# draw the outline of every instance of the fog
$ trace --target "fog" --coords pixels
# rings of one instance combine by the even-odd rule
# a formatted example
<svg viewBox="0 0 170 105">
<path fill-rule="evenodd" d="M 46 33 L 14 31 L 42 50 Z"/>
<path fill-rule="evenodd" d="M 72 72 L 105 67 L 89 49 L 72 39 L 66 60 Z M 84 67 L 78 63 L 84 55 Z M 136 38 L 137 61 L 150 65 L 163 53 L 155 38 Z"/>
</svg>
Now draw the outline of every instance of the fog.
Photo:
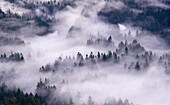
<svg viewBox="0 0 170 105">
<path fill-rule="evenodd" d="M 29 27 L 22 28 L 17 36 L 23 39 L 26 45 L 17 45 L 9 46 L 11 45 L 0 46 L 0 54 L 6 53 L 8 56 L 12 52 L 19 52 L 23 53 L 24 57 L 24 62 L 0 62 L 0 75 L 3 75 L 2 71 L 6 71 L 6 74 L 1 81 L 5 82 L 8 87 L 12 89 L 15 88 L 20 88 L 25 92 L 31 92 L 35 94 L 37 86 L 37 82 L 39 82 L 40 78 L 44 81 L 45 77 L 49 79 L 49 85 L 55 85 L 58 89 L 53 93 L 53 97 L 61 97 L 66 99 L 70 96 L 72 97 L 75 104 L 80 105 L 87 102 L 89 95 L 95 101 L 95 105 L 103 105 L 105 101 L 114 99 L 114 97 L 117 101 L 120 97 L 123 100 L 128 99 L 129 101 L 139 105 L 169 105 L 170 101 L 169 99 L 170 95 L 170 79 L 169 75 L 165 74 L 164 68 L 158 64 L 156 59 L 146 70 L 142 71 L 130 71 L 124 68 L 123 67 L 125 61 L 131 62 L 132 58 L 127 59 L 123 59 L 122 63 L 115 65 L 110 62 L 106 63 L 97 63 L 93 69 L 87 66 L 75 68 L 73 73 L 65 73 L 61 70 L 54 72 L 46 72 L 48 73 L 39 72 L 40 67 L 47 64 L 53 64 L 60 57 L 64 58 L 67 56 L 76 57 L 79 51 L 85 57 L 86 54 L 90 54 L 91 50 L 95 56 L 99 52 L 106 53 L 110 50 L 115 52 L 115 48 L 111 47 L 99 46 L 88 46 L 86 41 L 90 39 L 103 38 L 108 38 L 110 35 L 114 41 L 116 48 L 122 40 L 124 42 L 127 40 L 130 44 L 135 38 L 147 51 L 151 51 L 157 55 L 157 60 L 164 53 L 169 53 L 168 45 L 163 40 L 149 32 L 138 27 L 134 27 L 129 23 L 121 23 L 117 25 L 110 24 L 103 21 L 98 17 L 97 13 L 103 8 L 107 6 L 106 12 L 111 8 L 120 9 L 125 6 L 121 1 L 114 0 L 110 3 L 103 0 L 96 0 L 92 1 L 88 0 L 83 0 L 79 1 L 76 1 L 76 7 L 67 6 L 64 10 L 56 12 L 55 17 L 57 21 L 51 28 L 56 31 L 43 36 L 38 36 L 31 32 Z M 157 2 L 152 2 L 151 5 L 164 7 L 166 8 L 168 7 Z M 3 6 L 5 1 L 0 1 L 0 6 L 5 12 L 8 8 Z M 20 9 L 16 8 L 18 9 L 12 9 L 18 13 L 19 13 Z M 66 84 L 62 84 L 63 79 L 64 80 L 69 82 Z M 28 36 L 27 31 L 31 33 L 31 37 Z M 37 28 L 36 32 L 44 29 Z M 28 12 L 22 9 L 21 8 L 22 12 Z M 80 95 L 78 99 L 76 95 Z"/>
<path fill-rule="evenodd" d="M 22 15 L 24 13 L 31 12 L 29 10 L 16 6 L 18 5 L 12 4 L 4 0 L 1 0 L 0 5 L 1 9 L 5 12 L 7 12 L 9 9 L 12 13 L 16 13 Z"/>
</svg>

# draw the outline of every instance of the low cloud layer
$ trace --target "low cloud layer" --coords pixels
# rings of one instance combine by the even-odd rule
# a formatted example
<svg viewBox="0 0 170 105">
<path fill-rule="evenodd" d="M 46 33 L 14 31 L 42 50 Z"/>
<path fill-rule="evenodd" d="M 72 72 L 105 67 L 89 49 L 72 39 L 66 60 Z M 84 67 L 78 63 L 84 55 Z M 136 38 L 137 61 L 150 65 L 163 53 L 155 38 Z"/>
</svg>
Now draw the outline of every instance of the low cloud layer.
<svg viewBox="0 0 170 105">
<path fill-rule="evenodd" d="M 96 56 L 98 52 L 107 53 L 109 49 L 113 52 L 117 50 L 113 47 L 97 46 L 87 46 L 87 40 L 92 39 L 103 38 L 107 39 L 110 35 L 116 47 L 118 46 L 121 41 L 131 43 L 135 39 L 148 51 L 152 51 L 156 54 L 158 59 L 164 53 L 169 53 L 168 45 L 163 40 L 149 32 L 139 27 L 135 27 L 129 23 L 122 23 L 113 25 L 102 20 L 98 17 L 98 12 L 102 9 L 106 7 L 106 11 L 110 11 L 110 9 L 121 9 L 126 6 L 123 2 L 115 0 L 108 2 L 104 0 L 97 0 L 93 1 L 87 0 L 82 0 L 80 1 L 74 1 L 76 5 L 75 7 L 69 6 L 62 10 L 55 13 L 54 15 L 56 22 L 51 28 L 55 31 L 43 36 L 34 35 L 34 32 L 30 31 L 32 26 L 25 27 L 20 29 L 17 36 L 14 34 L 12 37 L 18 37 L 24 41 L 25 45 L 16 45 L 12 46 L 10 45 L 0 46 L 1 49 L 0 54 L 6 53 L 8 56 L 13 52 L 22 52 L 24 56 L 24 62 L 1 62 L 0 65 L 1 68 L 0 75 L 4 75 L 0 83 L 5 82 L 9 88 L 21 88 L 25 92 L 29 92 L 36 93 L 37 86 L 37 82 L 46 78 L 50 81 L 48 85 L 54 85 L 58 88 L 54 93 L 52 98 L 59 97 L 67 100 L 70 95 L 72 97 L 75 104 L 79 105 L 87 102 L 89 95 L 95 101 L 95 105 L 103 105 L 105 101 L 112 99 L 120 99 L 125 100 L 127 99 L 131 102 L 141 105 L 169 105 L 170 102 L 168 98 L 170 95 L 169 84 L 170 78 L 165 72 L 165 68 L 157 64 L 157 60 L 152 63 L 148 69 L 140 72 L 130 72 L 126 69 L 123 68 L 123 62 L 116 66 L 112 63 L 105 63 L 97 64 L 93 69 L 88 67 L 76 68 L 70 74 L 69 70 L 53 72 L 43 73 L 39 71 L 41 66 L 48 64 L 53 64 L 61 56 L 63 60 L 67 57 L 76 58 L 78 52 L 80 52 L 84 57 L 92 51 Z M 9 8 L 3 6 L 5 1 L 1 1 L 0 7 L 5 11 Z M 25 12 L 28 10 L 16 9 L 12 10 L 20 12 L 19 11 Z M 44 27 L 40 27 L 34 31 L 40 31 L 44 29 Z M 157 6 L 157 2 L 151 2 L 151 5 Z M 8 32 L 0 35 L 2 36 L 7 35 L 11 37 Z M 168 6 L 160 4 L 159 6 L 168 8 L 166 7 Z M 124 60 L 130 62 L 131 58 Z"/>
</svg>

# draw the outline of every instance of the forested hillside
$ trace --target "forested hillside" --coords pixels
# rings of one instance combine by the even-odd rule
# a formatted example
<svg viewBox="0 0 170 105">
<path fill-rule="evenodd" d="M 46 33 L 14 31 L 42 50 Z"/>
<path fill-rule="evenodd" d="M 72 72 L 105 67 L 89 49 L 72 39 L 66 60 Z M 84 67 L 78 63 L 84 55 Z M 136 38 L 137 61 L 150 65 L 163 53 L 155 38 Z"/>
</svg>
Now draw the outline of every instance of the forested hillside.
<svg viewBox="0 0 170 105">
<path fill-rule="evenodd" d="M 0 3 L 0 105 L 169 105 L 170 89 L 169 90 L 170 82 L 170 26 L 170 0 L 1 0 Z"/>
</svg>

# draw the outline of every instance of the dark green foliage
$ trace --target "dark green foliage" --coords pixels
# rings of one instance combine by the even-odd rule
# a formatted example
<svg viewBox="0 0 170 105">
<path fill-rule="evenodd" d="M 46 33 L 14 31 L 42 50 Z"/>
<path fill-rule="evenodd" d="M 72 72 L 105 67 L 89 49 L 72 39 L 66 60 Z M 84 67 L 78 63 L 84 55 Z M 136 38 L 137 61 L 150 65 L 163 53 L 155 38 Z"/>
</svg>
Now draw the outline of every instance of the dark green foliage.
<svg viewBox="0 0 170 105">
<path fill-rule="evenodd" d="M 97 55 L 97 56 L 99 60 L 101 56 L 99 51 Z"/>
<path fill-rule="evenodd" d="M 11 61 L 16 62 L 20 62 L 24 61 L 24 57 L 22 53 L 21 53 L 15 52 L 17 53 L 11 53 L 8 58 L 7 55 L 5 53 L 0 55 L 0 62 L 7 62 Z"/>
<path fill-rule="evenodd" d="M 121 23 L 125 22 L 128 18 L 129 17 L 131 17 L 133 13 L 133 12 L 128 11 L 130 10 L 124 9 L 122 11 L 118 10 L 113 10 L 109 12 L 106 12 L 100 11 L 98 15 L 101 16 L 107 17 L 106 18 L 108 21 L 109 22 L 113 24 Z"/>
<path fill-rule="evenodd" d="M 128 48 L 126 46 L 125 50 L 125 54 L 128 55 Z"/>
<path fill-rule="evenodd" d="M 36 93 L 41 96 L 46 100 L 47 100 L 49 105 L 74 105 L 73 99 L 70 97 L 68 101 L 66 100 L 61 99 L 54 96 L 54 95 L 58 95 L 56 93 L 58 90 L 55 85 L 50 85 L 49 82 L 50 82 L 49 79 L 45 78 L 45 79 L 43 82 L 40 78 L 40 80 L 37 84 L 37 86 Z M 68 84 L 68 81 L 65 81 L 63 78 L 62 83 L 63 84 Z"/>
<path fill-rule="evenodd" d="M 46 99 L 48 96 L 52 94 L 55 89 L 56 91 L 56 86 L 55 85 L 51 86 L 49 84 L 49 79 L 45 78 L 45 79 L 43 82 L 40 78 L 40 80 L 37 84 L 37 86 L 36 93 Z"/>
<path fill-rule="evenodd" d="M 96 46 L 101 45 L 105 47 L 113 47 L 114 46 L 114 42 L 112 41 L 112 37 L 110 36 L 109 35 L 108 39 L 104 38 L 98 38 L 94 40 L 92 39 L 87 40 L 86 44 L 90 46 L 91 45 Z"/>
<path fill-rule="evenodd" d="M 144 11 L 143 13 L 139 13 L 134 21 L 136 20 L 139 24 L 140 23 L 139 25 L 143 28 L 153 32 L 158 32 L 162 30 L 164 28 L 170 28 L 170 9 L 162 9 L 154 7 L 147 7 Z M 143 21 L 145 22 L 142 22 Z"/>
<path fill-rule="evenodd" d="M 128 99 L 127 101 L 127 99 L 123 101 L 122 99 L 117 99 L 119 100 L 114 99 L 109 101 L 108 101 L 103 104 L 106 105 L 134 105 L 131 101 L 130 103 Z"/>
<path fill-rule="evenodd" d="M 5 17 L 5 13 L 0 9 L 0 19 Z"/>
<path fill-rule="evenodd" d="M 112 42 L 112 37 L 110 36 L 109 35 L 108 42 Z"/>
<path fill-rule="evenodd" d="M 140 5 L 142 5 L 138 2 L 135 2 L 135 0 L 120 0 L 123 1 L 125 5 L 127 5 L 131 8 L 140 9 L 141 8 Z"/>
<path fill-rule="evenodd" d="M 47 21 L 43 20 L 39 17 L 35 17 L 35 21 L 38 26 L 44 26 L 49 27 L 49 25 Z"/>
<path fill-rule="evenodd" d="M 128 23 L 133 23 L 134 26 L 137 26 L 142 28 L 143 29 L 148 30 L 156 34 L 161 34 L 160 38 L 161 37 L 164 38 L 170 45 L 170 40 L 169 33 L 167 30 L 163 30 L 169 28 L 170 28 L 170 9 L 168 8 L 163 8 L 151 6 L 144 6 L 142 5 L 147 5 L 147 1 L 146 3 L 141 1 L 142 2 L 137 2 L 134 0 L 121 0 L 127 7 L 122 8 L 124 9 L 114 9 L 114 8 L 110 11 L 105 11 L 105 8 L 104 8 L 98 13 L 98 17 L 99 16 L 106 21 L 113 24 L 123 23 L 127 22 Z M 136 9 L 140 11 L 142 12 L 135 12 L 131 9 Z"/>
<path fill-rule="evenodd" d="M 110 63 L 115 64 L 113 65 L 119 64 L 122 62 L 126 63 L 126 65 L 125 67 L 129 69 L 134 69 L 138 70 L 142 69 L 142 70 L 146 69 L 153 60 L 155 58 L 152 52 L 147 52 L 143 46 L 141 46 L 139 42 L 136 41 L 138 40 L 134 40 L 130 43 L 129 44 L 126 40 L 125 42 L 121 41 L 118 45 L 115 52 L 109 51 L 107 52 L 109 53 L 102 53 L 98 52 L 95 56 L 92 51 L 89 55 L 87 53 L 85 57 L 79 52 L 77 54 L 76 60 L 75 57 L 71 58 L 71 57 L 63 59 L 60 56 L 59 59 L 54 62 L 54 64 L 47 64 L 46 66 L 42 66 L 40 69 L 40 72 L 61 71 L 59 70 L 69 73 L 73 72 L 76 68 L 87 66 L 85 67 L 95 68 L 97 64 L 104 63 L 102 64 Z M 112 42 L 111 39 L 111 37 L 109 37 L 107 41 Z M 135 64 L 136 60 L 138 60 L 137 64 Z M 128 59 L 131 58 L 131 59 L 129 62 Z"/>
<path fill-rule="evenodd" d="M 164 28 L 169 28 L 170 26 L 170 9 L 164 9 L 153 7 L 148 7 L 144 9 L 142 13 L 135 13 L 133 12 L 129 9 L 116 10 L 112 9 L 114 10 L 107 12 L 100 11 L 99 14 L 99 16 L 103 16 L 107 18 L 108 22 L 115 24 L 127 22 L 134 22 L 135 27 L 136 26 L 140 26 L 144 29 L 146 29 L 153 32 L 158 32 L 162 30 Z"/>
<path fill-rule="evenodd" d="M 102 59 L 104 61 L 108 60 L 107 59 L 107 57 L 105 53 L 104 52 Z"/>
<path fill-rule="evenodd" d="M 40 35 L 38 36 L 46 35 L 53 32 L 52 26 L 56 23 L 55 14 L 57 11 L 61 11 L 67 7 L 67 6 L 71 6 L 74 7 L 75 5 L 75 4 L 74 0 L 68 0 L 70 1 L 64 0 L 59 2 L 55 0 L 43 1 L 38 1 L 36 2 L 32 1 L 32 2 L 25 0 L 5 0 L 8 2 L 19 7 L 29 10 L 31 12 L 25 12 L 22 14 L 14 13 L 9 10 L 5 13 L 0 9 L 0 30 L 6 33 L 14 32 L 18 31 L 22 28 L 29 26 L 33 26 L 37 27 L 32 30 L 30 30 L 30 33 L 35 32 L 34 36 L 35 35 Z M 37 31 L 37 28 L 41 28 L 44 30 L 42 31 Z M 37 13 L 36 9 L 40 11 L 40 13 Z M 35 29 L 36 31 L 33 30 Z"/>
<path fill-rule="evenodd" d="M 21 45 L 26 43 L 21 39 L 16 37 L 14 38 L 10 37 L 6 37 L 0 36 L 0 46 L 5 45 Z"/>
<path fill-rule="evenodd" d="M 138 61 L 135 66 L 135 68 L 136 70 L 140 70 L 140 65 Z"/>
<path fill-rule="evenodd" d="M 23 54 L 21 53 L 11 53 L 11 54 L 8 59 L 12 61 L 23 61 L 24 59 Z"/>
<path fill-rule="evenodd" d="M 32 10 L 33 10 L 41 6 L 45 7 L 48 11 L 48 14 L 52 15 L 52 14 L 56 13 L 56 12 L 64 9 L 68 6 L 74 7 L 75 5 L 74 0 L 67 0 L 69 1 L 64 0 L 59 2 L 56 1 L 58 0 L 50 0 L 48 1 L 37 1 L 36 3 L 34 2 L 28 2 L 22 1 L 26 4 L 22 7 Z M 14 0 L 13 4 L 14 3 L 17 1 Z M 44 12 L 44 11 L 45 10 L 41 11 Z M 9 1 L 11 0 L 6 0 Z"/>
<path fill-rule="evenodd" d="M 5 87 L 7 86 L 3 86 L 1 87 L 0 88 L 0 105 L 47 105 L 46 101 L 41 97 L 36 94 L 35 97 L 32 93 L 28 94 L 29 93 L 24 94 L 20 89 L 14 90 L 9 90 Z"/>
<path fill-rule="evenodd" d="M 14 3 L 18 0 L 6 0 L 4 1 L 9 1 L 10 3 Z"/>
<path fill-rule="evenodd" d="M 166 74 L 170 74 L 170 54 L 166 53 L 167 54 L 164 54 L 161 56 L 160 57 L 158 61 L 158 62 L 161 66 L 165 68 L 165 72 Z"/>
</svg>

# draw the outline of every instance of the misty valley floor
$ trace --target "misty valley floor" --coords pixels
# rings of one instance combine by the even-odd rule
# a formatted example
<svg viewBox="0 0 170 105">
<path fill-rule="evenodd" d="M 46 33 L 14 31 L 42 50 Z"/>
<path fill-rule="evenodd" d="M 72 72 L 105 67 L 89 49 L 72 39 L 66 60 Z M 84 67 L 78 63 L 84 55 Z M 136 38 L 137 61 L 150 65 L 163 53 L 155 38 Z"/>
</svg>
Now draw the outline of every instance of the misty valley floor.
<svg viewBox="0 0 170 105">
<path fill-rule="evenodd" d="M 92 1 L 88 0 L 54 0 L 50 1 L 46 0 L 38 0 L 34 2 L 31 0 L 2 0 L 0 3 L 0 105 L 87 105 L 169 105 L 170 89 L 170 67 L 169 32 L 169 17 L 170 4 L 168 0 L 163 1 L 159 0 L 154 1 L 150 0 L 145 0 L 141 1 L 135 0 L 96 0 Z"/>
</svg>

